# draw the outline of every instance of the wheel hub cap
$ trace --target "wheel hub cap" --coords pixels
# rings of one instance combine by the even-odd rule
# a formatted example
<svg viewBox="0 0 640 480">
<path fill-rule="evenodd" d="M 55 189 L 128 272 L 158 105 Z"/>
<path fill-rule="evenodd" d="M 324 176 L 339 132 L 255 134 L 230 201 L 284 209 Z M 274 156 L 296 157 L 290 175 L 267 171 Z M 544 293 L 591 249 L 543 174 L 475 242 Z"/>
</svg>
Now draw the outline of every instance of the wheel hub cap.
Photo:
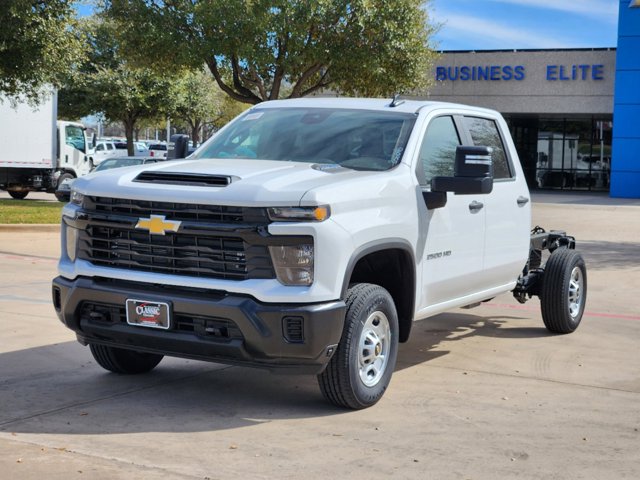
<svg viewBox="0 0 640 480">
<path fill-rule="evenodd" d="M 375 386 L 380 380 L 385 373 L 388 362 L 391 336 L 388 318 L 385 314 L 379 311 L 375 311 L 366 320 L 359 340 L 358 373 L 363 384 L 369 387 Z"/>
<path fill-rule="evenodd" d="M 578 267 L 574 267 L 571 273 L 569 284 L 568 301 L 568 306 L 571 317 L 576 318 L 580 311 L 582 305 L 583 297 L 582 293 L 584 281 L 581 269 Z"/>
</svg>

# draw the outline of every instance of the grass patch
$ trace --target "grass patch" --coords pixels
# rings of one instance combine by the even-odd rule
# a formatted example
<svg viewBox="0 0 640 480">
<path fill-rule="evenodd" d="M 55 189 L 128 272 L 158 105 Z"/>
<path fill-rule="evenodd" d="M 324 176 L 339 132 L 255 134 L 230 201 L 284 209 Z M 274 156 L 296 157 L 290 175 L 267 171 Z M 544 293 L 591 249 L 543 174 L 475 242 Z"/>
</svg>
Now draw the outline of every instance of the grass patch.
<svg viewBox="0 0 640 480">
<path fill-rule="evenodd" d="M 61 212 L 64 203 L 60 202 L 55 202 L 24 199 L 26 200 L 2 199 L 0 202 L 0 224 L 60 224 Z"/>
</svg>

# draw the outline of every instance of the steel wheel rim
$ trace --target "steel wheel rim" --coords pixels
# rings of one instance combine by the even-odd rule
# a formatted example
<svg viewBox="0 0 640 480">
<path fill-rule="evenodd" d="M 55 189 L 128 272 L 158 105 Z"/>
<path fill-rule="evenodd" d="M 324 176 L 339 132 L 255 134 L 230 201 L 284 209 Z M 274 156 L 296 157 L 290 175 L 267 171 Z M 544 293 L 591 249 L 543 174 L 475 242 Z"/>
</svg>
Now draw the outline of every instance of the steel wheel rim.
<svg viewBox="0 0 640 480">
<path fill-rule="evenodd" d="M 383 312 L 379 311 L 372 312 L 365 322 L 358 343 L 358 374 L 363 384 L 368 387 L 373 387 L 381 380 L 387 368 L 390 350 L 391 340 L 391 332 L 388 318 Z"/>
<path fill-rule="evenodd" d="M 575 319 L 579 315 L 583 300 L 583 295 L 584 281 L 582 271 L 579 267 L 575 266 L 572 271 L 570 277 L 568 293 L 568 305 L 570 316 Z"/>
</svg>

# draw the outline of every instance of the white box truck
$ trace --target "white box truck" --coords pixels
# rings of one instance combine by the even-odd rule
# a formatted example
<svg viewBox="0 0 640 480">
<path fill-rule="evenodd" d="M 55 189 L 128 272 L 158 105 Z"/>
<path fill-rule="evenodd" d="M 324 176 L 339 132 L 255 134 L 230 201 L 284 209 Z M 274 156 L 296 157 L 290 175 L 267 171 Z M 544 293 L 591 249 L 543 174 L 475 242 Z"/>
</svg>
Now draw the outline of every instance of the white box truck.
<svg viewBox="0 0 640 480">
<path fill-rule="evenodd" d="M 81 123 L 57 121 L 57 96 L 55 92 L 42 100 L 37 107 L 21 101 L 13 102 L 4 97 L 0 97 L 0 190 L 6 190 L 14 199 L 24 199 L 30 191 L 42 191 L 53 192 L 64 179 L 78 177 L 89 173 L 92 167 L 89 156 L 90 148 L 86 133 L 86 128 Z"/>
</svg>

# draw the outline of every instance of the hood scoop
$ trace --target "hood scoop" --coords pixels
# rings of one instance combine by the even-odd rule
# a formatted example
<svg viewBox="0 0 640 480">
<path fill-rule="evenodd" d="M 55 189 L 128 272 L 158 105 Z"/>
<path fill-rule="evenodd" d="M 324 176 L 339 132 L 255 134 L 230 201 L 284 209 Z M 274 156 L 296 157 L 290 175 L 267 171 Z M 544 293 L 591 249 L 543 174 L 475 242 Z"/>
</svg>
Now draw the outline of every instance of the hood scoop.
<svg viewBox="0 0 640 480">
<path fill-rule="evenodd" d="M 232 177 L 228 176 L 193 173 L 170 172 L 158 171 L 146 171 L 141 173 L 133 180 L 134 182 L 160 184 L 196 186 L 203 187 L 224 187 L 229 185 L 232 181 Z"/>
</svg>

